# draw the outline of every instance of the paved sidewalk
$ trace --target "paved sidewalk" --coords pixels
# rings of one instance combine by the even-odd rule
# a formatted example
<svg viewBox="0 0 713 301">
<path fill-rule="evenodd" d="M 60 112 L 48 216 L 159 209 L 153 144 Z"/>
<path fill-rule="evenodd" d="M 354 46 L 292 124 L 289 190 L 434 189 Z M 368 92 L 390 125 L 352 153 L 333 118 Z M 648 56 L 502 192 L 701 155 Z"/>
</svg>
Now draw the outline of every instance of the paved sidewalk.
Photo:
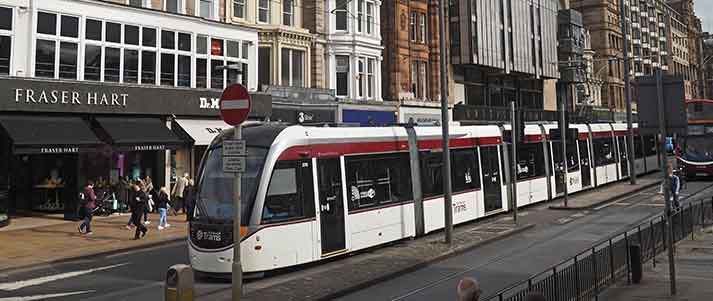
<svg viewBox="0 0 713 301">
<path fill-rule="evenodd" d="M 650 261 L 644 264 L 643 278 L 640 284 L 625 285 L 626 283 L 610 288 L 601 295 L 600 300 L 709 300 L 713 300 L 713 227 L 709 227 L 706 231 L 697 232 L 696 241 L 688 238 L 681 241 L 676 245 L 675 260 L 676 265 L 677 291 L 677 296 L 670 296 L 669 268 L 666 251 L 656 256 L 656 268 Z"/>
<path fill-rule="evenodd" d="M 611 195 L 616 195 L 620 198 L 660 184 L 661 175 L 658 171 L 644 176 L 637 177 L 637 185 L 630 185 L 628 180 L 621 182 L 612 183 L 591 191 L 586 191 L 570 195 L 567 206 L 565 208 L 563 199 L 561 198 L 555 200 L 550 207 L 550 209 L 565 210 L 589 210 L 608 202 L 612 200 Z M 602 193 L 603 189 L 607 193 Z"/>
<path fill-rule="evenodd" d="M 129 231 L 125 227 L 130 215 L 103 217 L 95 217 L 92 223 L 93 235 L 82 235 L 78 233 L 79 222 L 53 220 L 49 221 L 37 221 L 38 225 L 33 227 L 26 225 L 17 228 L 0 231 L 0 272 L 70 259 L 96 254 L 137 248 L 185 238 L 187 234 L 187 223 L 185 223 L 185 215 L 169 216 L 168 223 L 172 226 L 162 231 L 157 231 L 158 214 L 151 214 L 149 218 L 152 222 L 148 227 L 149 231 L 144 239 L 133 240 L 134 230 Z"/>
</svg>

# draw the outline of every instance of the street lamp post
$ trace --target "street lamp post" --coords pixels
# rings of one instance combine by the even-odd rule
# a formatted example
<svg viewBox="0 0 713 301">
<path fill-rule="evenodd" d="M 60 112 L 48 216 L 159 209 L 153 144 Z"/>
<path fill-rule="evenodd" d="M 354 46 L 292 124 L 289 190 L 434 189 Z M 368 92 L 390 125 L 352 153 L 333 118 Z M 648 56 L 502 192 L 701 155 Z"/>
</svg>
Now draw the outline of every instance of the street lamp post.
<svg viewBox="0 0 713 301">
<path fill-rule="evenodd" d="M 444 165 L 443 168 L 444 212 L 445 223 L 444 227 L 445 237 L 445 243 L 449 245 L 452 243 L 453 220 L 452 209 L 451 164 L 450 160 L 449 139 L 449 119 L 446 74 L 446 59 L 447 57 L 445 43 L 445 18 L 444 13 L 445 7 L 444 0 L 440 0 L 438 6 L 440 54 L 440 76 L 441 114 L 443 161 Z M 454 5 L 458 5 L 456 2 Z"/>
<path fill-rule="evenodd" d="M 627 125 L 627 163 L 629 166 L 628 171 L 631 185 L 636 185 L 636 175 L 633 136 L 633 128 L 632 105 L 630 81 L 630 73 L 629 48 L 627 34 L 627 30 L 625 0 L 620 0 L 621 24 L 623 39 L 623 44 L 624 50 L 623 54 L 624 74 L 625 93 L 626 101 Z"/>
</svg>

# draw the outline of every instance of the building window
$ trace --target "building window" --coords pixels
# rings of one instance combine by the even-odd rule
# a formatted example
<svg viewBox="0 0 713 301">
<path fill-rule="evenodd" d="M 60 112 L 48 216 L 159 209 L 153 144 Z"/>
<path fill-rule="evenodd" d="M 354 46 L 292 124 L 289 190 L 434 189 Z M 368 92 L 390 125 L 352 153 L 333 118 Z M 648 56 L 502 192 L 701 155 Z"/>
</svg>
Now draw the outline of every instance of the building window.
<svg viewBox="0 0 713 301">
<path fill-rule="evenodd" d="M 131 6 L 142 7 L 144 6 L 144 0 L 128 0 L 128 4 Z"/>
<path fill-rule="evenodd" d="M 427 73 L 426 66 L 426 62 L 421 62 L 420 66 L 419 67 L 419 77 L 420 75 L 419 82 L 420 87 L 419 92 L 420 90 L 419 98 L 422 99 L 426 99 L 427 97 L 427 86 L 428 80 L 426 74 Z"/>
<path fill-rule="evenodd" d="M 264 90 L 264 85 L 271 85 L 270 71 L 272 70 L 271 66 L 271 57 L 272 49 L 269 47 L 258 47 L 258 67 L 259 65 L 258 74 L 258 85 L 260 90 Z"/>
<path fill-rule="evenodd" d="M 372 98 L 374 97 L 374 87 L 375 83 L 374 79 L 375 61 L 374 59 L 368 59 L 367 68 L 367 98 L 371 99 Z"/>
<path fill-rule="evenodd" d="M 347 20 L 348 16 L 347 5 L 348 1 L 337 1 L 337 5 L 334 14 L 335 14 L 336 24 L 336 30 L 341 31 L 347 31 Z"/>
<path fill-rule="evenodd" d="M 269 23 L 270 20 L 269 16 L 269 12 L 270 0 L 258 0 L 258 22 L 265 23 Z"/>
<path fill-rule="evenodd" d="M 199 0 L 199 9 L 200 17 L 202 17 L 208 19 L 213 19 L 215 18 L 214 13 L 214 0 Z"/>
<path fill-rule="evenodd" d="M 124 83 L 138 83 L 139 57 L 139 50 L 125 49 L 124 52 L 123 80 Z"/>
<path fill-rule="evenodd" d="M 412 11 L 410 15 L 410 40 L 413 42 L 415 42 L 417 37 L 417 26 L 416 22 L 417 14 L 415 11 Z"/>
<path fill-rule="evenodd" d="M 410 78 L 411 86 L 411 92 L 415 98 L 418 90 L 418 62 L 416 61 L 412 61 L 411 64 L 411 74 Z"/>
<path fill-rule="evenodd" d="M 364 93 L 366 83 L 365 64 L 364 59 L 360 59 L 357 61 L 358 67 L 358 79 L 357 84 L 358 98 L 362 98 L 365 96 Z"/>
<path fill-rule="evenodd" d="M 367 34 L 371 35 L 373 31 L 374 15 L 374 4 L 370 2 L 367 2 L 366 7 L 367 7 L 367 11 L 366 30 Z"/>
<path fill-rule="evenodd" d="M 233 0 L 233 16 L 237 18 L 244 18 L 245 16 L 245 9 L 246 5 L 245 4 L 245 0 Z"/>
<path fill-rule="evenodd" d="M 12 32 L 13 28 L 13 8 L 0 7 L 0 75 L 10 75 L 10 66 L 12 50 L 12 44 L 13 36 Z"/>
<path fill-rule="evenodd" d="M 120 74 L 121 52 L 121 48 L 105 47 L 104 52 L 104 81 L 109 82 L 120 82 Z"/>
<path fill-rule="evenodd" d="M 183 0 L 166 0 L 164 1 L 165 9 L 166 11 L 174 13 L 182 13 L 183 9 L 182 4 Z"/>
<path fill-rule="evenodd" d="M 142 51 L 141 74 L 141 84 L 156 84 L 156 61 L 157 59 L 155 51 Z"/>
<path fill-rule="evenodd" d="M 362 32 L 362 25 L 364 18 L 364 2 L 363 0 L 359 0 L 357 4 L 357 29 L 356 31 L 360 33 Z"/>
<path fill-rule="evenodd" d="M 84 79 L 86 80 L 101 81 L 101 63 L 102 51 L 101 46 L 91 45 L 86 45 L 85 49 L 84 72 Z"/>
<path fill-rule="evenodd" d="M 422 13 L 420 15 L 419 21 L 419 25 L 420 33 L 419 31 L 420 42 L 422 43 L 426 43 L 426 14 Z"/>
<path fill-rule="evenodd" d="M 302 87 L 304 84 L 304 51 L 287 48 L 281 48 L 281 85 L 285 86 Z"/>
<path fill-rule="evenodd" d="M 289 26 L 293 26 L 294 24 L 294 6 L 293 0 L 283 0 L 283 25 Z"/>
<path fill-rule="evenodd" d="M 336 56 L 335 60 L 336 62 L 336 95 L 344 97 L 348 96 L 349 90 L 348 85 L 349 87 L 349 75 L 350 71 L 349 62 L 349 56 Z"/>
<path fill-rule="evenodd" d="M 43 12 L 38 12 L 37 29 L 37 36 L 35 54 L 35 76 L 42 77 L 68 79 L 77 79 L 77 70 L 79 41 L 78 37 L 79 29 L 79 18 L 74 16 L 60 15 Z"/>
</svg>

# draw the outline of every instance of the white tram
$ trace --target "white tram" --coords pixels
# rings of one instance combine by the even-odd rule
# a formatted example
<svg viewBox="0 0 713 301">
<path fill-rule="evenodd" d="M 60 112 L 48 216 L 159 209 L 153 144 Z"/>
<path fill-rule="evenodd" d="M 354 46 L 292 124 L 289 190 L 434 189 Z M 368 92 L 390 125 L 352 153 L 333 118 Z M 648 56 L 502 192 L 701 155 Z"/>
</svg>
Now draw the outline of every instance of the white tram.
<svg viewBox="0 0 713 301">
<path fill-rule="evenodd" d="M 247 170 L 242 179 L 241 251 L 244 273 L 257 273 L 311 262 L 410 237 L 420 236 L 444 227 L 442 177 L 441 127 L 337 127 L 291 126 L 269 123 L 244 128 L 243 135 L 248 147 Z M 553 133 L 557 127 L 550 124 L 528 124 L 525 130 L 525 143 L 518 144 L 517 180 L 518 206 L 525 206 L 559 197 L 566 182 L 570 194 L 629 177 L 626 158 L 626 126 L 621 124 L 572 124 L 568 133 L 567 170 L 563 169 L 560 141 Z M 502 140 L 510 131 L 510 125 L 451 126 L 450 143 L 452 160 L 453 214 L 454 225 L 508 210 L 508 184 L 510 179 L 509 145 Z M 194 220 L 190 223 L 189 252 L 191 264 L 196 271 L 218 274 L 230 274 L 232 262 L 232 177 L 222 172 L 222 137 L 232 137 L 232 131 L 226 131 L 215 139 L 203 159 L 199 173 L 198 194 Z M 643 173 L 658 169 L 655 139 L 651 136 L 640 137 L 635 130 L 636 173 Z"/>
</svg>

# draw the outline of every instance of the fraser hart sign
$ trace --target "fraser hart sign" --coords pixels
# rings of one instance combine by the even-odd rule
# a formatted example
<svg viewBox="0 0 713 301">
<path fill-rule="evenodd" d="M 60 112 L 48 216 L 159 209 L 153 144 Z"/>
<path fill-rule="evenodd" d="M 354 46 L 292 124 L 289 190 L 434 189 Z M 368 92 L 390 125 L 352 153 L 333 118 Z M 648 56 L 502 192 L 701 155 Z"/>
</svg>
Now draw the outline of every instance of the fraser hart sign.
<svg viewBox="0 0 713 301">
<path fill-rule="evenodd" d="M 29 88 L 27 89 L 15 88 L 15 103 L 23 102 L 29 104 L 53 104 L 72 105 L 117 106 L 126 107 L 129 94 L 125 93 L 113 93 L 93 92 L 81 93 L 77 91 L 59 90 L 37 90 Z"/>
</svg>

